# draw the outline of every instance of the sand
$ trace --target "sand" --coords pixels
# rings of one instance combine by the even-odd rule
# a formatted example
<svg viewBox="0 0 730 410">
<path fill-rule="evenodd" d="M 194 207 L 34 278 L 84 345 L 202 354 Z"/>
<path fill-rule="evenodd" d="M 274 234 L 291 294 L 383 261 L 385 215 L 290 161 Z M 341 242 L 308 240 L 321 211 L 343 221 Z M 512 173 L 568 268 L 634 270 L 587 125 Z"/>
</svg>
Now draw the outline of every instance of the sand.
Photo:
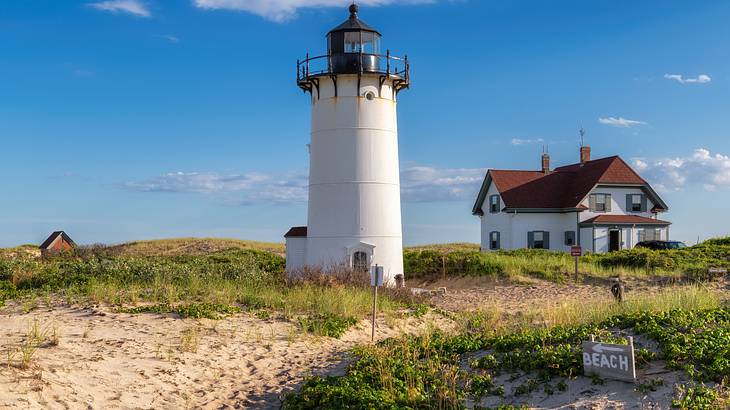
<svg viewBox="0 0 730 410">
<path fill-rule="evenodd" d="M 370 320 L 363 320 L 339 339 L 312 336 L 302 332 L 295 323 L 274 319 L 263 320 L 250 313 L 235 314 L 219 321 L 182 319 L 174 315 L 116 313 L 105 307 L 75 307 L 47 301 L 48 305 L 25 312 L 22 305 L 11 303 L 0 311 L 0 409 L 83 409 L 118 408 L 122 409 L 247 408 L 280 408 L 284 395 L 298 388 L 306 377 L 312 374 L 342 375 L 355 345 L 370 343 Z M 666 383 L 655 391 L 640 394 L 632 384 L 617 382 L 595 385 L 586 376 L 566 381 L 569 390 L 549 395 L 537 391 L 528 397 L 515 397 L 508 382 L 505 401 L 542 409 L 663 409 L 669 407 L 676 383 L 683 380 L 682 373 L 667 371 L 657 362 L 640 375 L 640 382 L 662 377 Z M 488 305 L 516 311 L 532 306 L 545 306 L 569 298 L 588 298 L 608 292 L 604 285 L 557 285 L 545 282 L 537 282 L 530 286 L 513 285 L 465 286 L 431 298 L 436 306 L 452 311 L 469 310 Z M 456 324 L 432 310 L 423 317 L 378 318 L 376 339 L 380 340 L 405 333 L 416 334 L 435 327 L 448 331 L 456 328 Z M 59 344 L 45 342 L 34 354 L 27 369 L 21 368 L 20 348 L 27 338 L 29 328 L 36 321 L 49 337 L 55 328 Z M 481 405 L 493 405 L 500 400 L 485 399 Z M 523 383 L 516 379 L 514 386 Z"/>
<path fill-rule="evenodd" d="M 53 308 L 43 307 L 24 314 L 19 307 L 6 309 L 0 316 L 0 408 L 74 408 L 139 408 L 170 409 L 193 408 L 279 408 L 285 393 L 299 385 L 308 374 L 343 374 L 349 351 L 355 344 L 370 343 L 370 321 L 364 320 L 339 339 L 316 337 L 303 333 L 293 323 L 277 320 L 262 320 L 249 314 L 238 314 L 219 321 L 208 320 L 181 319 L 173 315 L 143 314 L 136 315 L 115 313 L 103 308 L 79 308 L 58 306 Z M 34 320 L 50 334 L 55 327 L 60 340 L 56 347 L 46 343 L 36 351 L 28 369 L 19 369 L 20 354 L 16 353 L 9 364 L 8 352 L 18 352 Z M 415 333 L 434 324 L 449 327 L 442 317 L 405 318 L 394 321 L 378 320 L 377 340 L 403 333 Z"/>
</svg>

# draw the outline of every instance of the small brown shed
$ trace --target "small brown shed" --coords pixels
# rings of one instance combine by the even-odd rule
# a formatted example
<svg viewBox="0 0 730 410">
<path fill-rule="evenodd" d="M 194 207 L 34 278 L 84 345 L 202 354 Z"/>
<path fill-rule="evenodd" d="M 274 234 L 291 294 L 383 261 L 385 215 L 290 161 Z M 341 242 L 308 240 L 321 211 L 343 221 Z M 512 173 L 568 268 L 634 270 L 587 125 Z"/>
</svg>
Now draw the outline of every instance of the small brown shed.
<svg viewBox="0 0 730 410">
<path fill-rule="evenodd" d="M 76 247 L 76 245 L 72 239 L 63 231 L 56 231 L 51 234 L 40 246 L 41 253 L 42 257 L 45 257 L 58 254 L 64 251 L 68 251 Z"/>
</svg>

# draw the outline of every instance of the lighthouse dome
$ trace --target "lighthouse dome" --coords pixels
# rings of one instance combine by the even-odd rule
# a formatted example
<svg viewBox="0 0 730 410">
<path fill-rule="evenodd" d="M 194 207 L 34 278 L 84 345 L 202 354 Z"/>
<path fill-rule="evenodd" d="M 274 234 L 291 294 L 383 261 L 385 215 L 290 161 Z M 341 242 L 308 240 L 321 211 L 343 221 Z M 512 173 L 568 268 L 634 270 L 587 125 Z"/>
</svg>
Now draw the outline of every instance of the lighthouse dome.
<svg viewBox="0 0 730 410">
<path fill-rule="evenodd" d="M 349 8 L 350 16 L 346 21 L 341 24 L 330 31 L 328 35 L 339 32 L 356 31 L 365 31 L 375 33 L 380 36 L 379 32 L 361 20 L 360 20 L 358 16 L 359 8 L 356 4 L 352 4 Z"/>
</svg>

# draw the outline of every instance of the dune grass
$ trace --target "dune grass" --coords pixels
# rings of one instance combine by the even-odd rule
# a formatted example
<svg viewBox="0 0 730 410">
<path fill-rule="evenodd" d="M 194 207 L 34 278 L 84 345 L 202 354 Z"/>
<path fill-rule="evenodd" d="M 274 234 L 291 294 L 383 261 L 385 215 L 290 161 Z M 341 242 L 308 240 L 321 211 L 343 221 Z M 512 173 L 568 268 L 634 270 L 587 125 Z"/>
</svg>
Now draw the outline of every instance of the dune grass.
<svg viewBox="0 0 730 410">
<path fill-rule="evenodd" d="M 273 311 L 288 319 L 294 319 L 302 315 L 318 318 L 311 327 L 316 329 L 318 324 L 359 321 L 371 311 L 372 291 L 367 283 L 288 281 L 284 272 L 284 259 L 277 254 L 256 250 L 229 250 L 198 255 L 146 256 L 110 253 L 107 248 L 45 260 L 35 259 L 0 260 L 0 300 L 10 299 L 35 300 L 42 296 L 52 294 L 74 304 L 105 304 L 130 313 L 154 312 L 159 313 L 173 312 L 185 317 L 219 318 L 238 309 Z M 391 297 L 391 292 L 385 292 L 379 300 L 379 310 L 386 312 L 402 309 L 410 302 L 402 297 Z"/>
<path fill-rule="evenodd" d="M 494 312 L 482 316 L 480 326 L 472 326 L 457 334 L 446 334 L 438 330 L 418 336 L 404 336 L 384 341 L 374 346 L 363 346 L 355 349 L 355 358 L 344 375 L 335 377 L 310 377 L 299 391 L 286 397 L 284 409 L 388 408 L 457 409 L 466 408 L 465 403 L 478 404 L 484 396 L 508 397 L 508 404 L 497 408 L 519 408 L 536 389 L 551 394 L 568 389 L 567 381 L 583 376 L 581 343 L 594 334 L 600 341 L 615 343 L 623 341 L 619 334 L 641 334 L 661 347 L 658 355 L 637 342 L 636 358 L 640 366 L 656 360 L 663 360 L 667 368 L 686 372 L 691 381 L 679 387 L 673 403 L 676 407 L 694 409 L 720 409 L 728 404 L 725 385 L 730 375 L 730 364 L 727 347 L 730 342 L 730 308 L 723 304 L 718 295 L 698 287 L 677 287 L 652 295 L 640 295 L 621 305 L 617 303 L 574 301 L 551 312 L 533 312 L 547 320 L 533 320 L 532 314 L 507 316 Z M 525 380 L 510 391 L 496 381 L 499 375 L 511 375 L 510 380 Z M 469 321 L 477 323 L 478 311 Z M 592 310 L 586 315 L 578 314 L 582 310 Z"/>
<path fill-rule="evenodd" d="M 564 252 L 529 249 L 495 251 L 482 253 L 474 244 L 448 244 L 406 248 L 404 252 L 404 265 L 407 278 L 436 279 L 440 278 L 466 276 L 480 276 L 521 281 L 525 278 L 538 278 L 559 283 L 574 280 L 574 258 Z M 591 254 L 581 257 L 579 265 L 579 278 L 638 277 L 661 276 L 671 279 L 707 280 L 712 278 L 708 268 L 721 268 L 730 269 L 730 238 L 716 238 L 694 246 L 678 250 L 660 251 L 638 248 L 603 254 Z"/>
<path fill-rule="evenodd" d="M 162 256 L 185 255 L 199 255 L 226 250 L 237 249 L 257 250 L 270 252 L 282 255 L 285 253 L 285 244 L 279 243 L 223 238 L 178 238 L 151 240 L 137 241 L 106 247 L 110 250 L 115 251 L 122 255 L 141 256 Z"/>
<path fill-rule="evenodd" d="M 433 279 L 466 276 L 480 276 L 521 282 L 528 278 L 536 278 L 561 283 L 574 280 L 574 260 L 569 254 L 539 250 L 519 250 L 482 253 L 477 250 L 452 250 L 445 248 L 441 249 L 437 248 L 409 248 L 404 253 L 404 263 L 407 278 Z M 650 275 L 657 274 L 673 277 L 681 277 L 681 270 L 658 270 L 654 268 L 642 268 L 634 266 L 610 265 L 602 265 L 591 259 L 583 258 L 579 263 L 580 278 L 590 277 L 603 279 L 616 276 L 627 277 L 646 277 Z"/>
<path fill-rule="evenodd" d="M 699 285 L 686 285 L 682 286 L 672 286 L 655 290 L 651 293 L 639 292 L 627 294 L 623 303 L 618 303 L 612 296 L 598 297 L 590 300 L 566 299 L 560 305 L 553 307 L 536 306 L 512 315 L 498 306 L 489 307 L 470 312 L 463 312 L 453 316 L 461 325 L 462 331 L 475 331 L 486 334 L 501 335 L 533 329 L 546 328 L 557 326 L 575 326 L 601 322 L 613 316 L 643 312 L 663 312 L 675 309 L 688 309 L 692 310 L 715 309 L 729 303 L 730 295 Z"/>
</svg>

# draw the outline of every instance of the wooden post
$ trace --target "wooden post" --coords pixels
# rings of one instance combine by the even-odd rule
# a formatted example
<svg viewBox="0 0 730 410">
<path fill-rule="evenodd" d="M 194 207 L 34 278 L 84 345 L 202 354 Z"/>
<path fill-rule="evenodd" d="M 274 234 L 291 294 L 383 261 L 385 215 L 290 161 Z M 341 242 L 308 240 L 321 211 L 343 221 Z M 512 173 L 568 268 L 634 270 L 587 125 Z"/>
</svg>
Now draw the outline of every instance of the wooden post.
<svg viewBox="0 0 730 410">
<path fill-rule="evenodd" d="M 578 283 L 579 281 L 579 257 L 577 256 L 575 256 L 575 282 Z"/>
<path fill-rule="evenodd" d="M 446 258 L 444 254 L 442 257 L 442 278 L 445 279 L 446 279 Z"/>
</svg>

